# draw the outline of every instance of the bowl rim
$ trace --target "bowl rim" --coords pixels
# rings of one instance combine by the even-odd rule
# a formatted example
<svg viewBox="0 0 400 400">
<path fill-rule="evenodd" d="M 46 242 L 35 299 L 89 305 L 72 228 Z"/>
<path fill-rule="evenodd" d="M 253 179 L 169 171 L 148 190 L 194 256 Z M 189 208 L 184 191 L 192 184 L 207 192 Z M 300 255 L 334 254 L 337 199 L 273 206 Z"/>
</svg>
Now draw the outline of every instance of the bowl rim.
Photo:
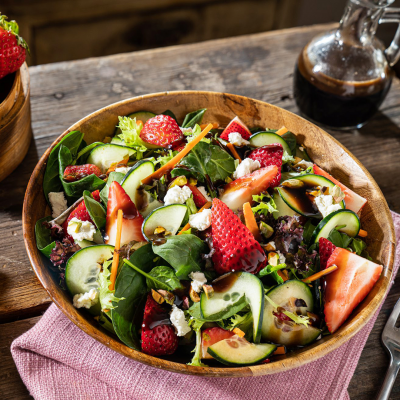
<svg viewBox="0 0 400 400">
<path fill-rule="evenodd" d="M 342 345 L 357 333 L 373 316 L 383 301 L 390 287 L 394 260 L 395 238 L 393 223 L 387 203 L 379 187 L 370 174 L 357 158 L 337 140 L 322 129 L 316 126 L 318 130 L 335 142 L 344 152 L 348 154 L 363 172 L 378 194 L 383 204 L 385 214 L 390 224 L 388 246 L 386 250 L 388 254 L 388 264 L 384 266 L 384 270 L 380 279 L 384 279 L 382 287 L 371 300 L 368 306 L 363 308 L 356 317 L 335 333 L 336 337 L 309 348 L 291 357 L 282 357 L 273 362 L 259 365 L 232 368 L 208 367 L 197 367 L 151 356 L 136 350 L 131 349 L 99 328 L 94 328 L 74 307 L 69 313 L 65 306 L 59 289 L 53 280 L 49 286 L 40 273 L 41 256 L 37 250 L 35 238 L 32 234 L 36 221 L 31 220 L 30 215 L 31 206 L 29 200 L 32 188 L 45 166 L 48 156 L 56 144 L 67 134 L 78 126 L 106 111 L 144 99 L 153 99 L 160 96 L 177 95 L 212 95 L 227 96 L 234 101 L 249 100 L 261 106 L 267 105 L 278 110 L 282 110 L 309 124 L 316 125 L 293 113 L 268 103 L 245 96 L 221 92 L 189 90 L 187 91 L 169 91 L 137 96 L 113 103 L 97 110 L 76 122 L 60 135 L 44 153 L 38 162 L 31 176 L 25 193 L 22 217 L 24 240 L 29 259 L 36 276 L 55 304 L 72 322 L 87 334 L 106 346 L 119 353 L 134 360 L 153 367 L 177 373 L 213 377 L 235 377 L 258 376 L 287 371 L 319 359 Z"/>
</svg>

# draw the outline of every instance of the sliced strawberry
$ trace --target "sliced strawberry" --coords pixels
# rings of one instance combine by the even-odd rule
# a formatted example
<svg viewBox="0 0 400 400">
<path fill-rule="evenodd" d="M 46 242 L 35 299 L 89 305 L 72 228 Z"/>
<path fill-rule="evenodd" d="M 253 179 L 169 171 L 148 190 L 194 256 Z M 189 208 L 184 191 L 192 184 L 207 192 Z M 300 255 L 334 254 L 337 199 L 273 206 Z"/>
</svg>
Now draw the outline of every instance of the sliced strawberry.
<svg viewBox="0 0 400 400">
<path fill-rule="evenodd" d="M 250 131 L 245 124 L 241 121 L 239 117 L 236 116 L 233 120 L 232 119 L 220 136 L 220 138 L 229 141 L 229 133 L 236 132 L 237 132 L 241 135 L 243 139 L 248 140 L 251 135 Z"/>
<path fill-rule="evenodd" d="M 383 267 L 357 255 L 347 250 L 337 247 L 327 261 L 327 267 L 335 265 L 339 268 L 325 277 L 325 305 L 324 310 L 326 323 L 328 328 L 331 333 L 335 332 L 344 322 L 349 316 L 354 309 L 368 294 L 380 276 Z"/>
<path fill-rule="evenodd" d="M 122 246 L 132 241 L 145 241 L 141 230 L 144 219 L 137 210 L 135 205 L 125 191 L 118 182 L 113 181 L 109 189 L 109 193 L 107 207 L 106 226 L 105 230 L 107 238 L 106 243 L 107 244 L 115 245 L 117 232 L 117 214 L 119 209 L 122 209 L 123 213 L 122 231 L 121 238 L 121 246 Z"/>
<path fill-rule="evenodd" d="M 85 205 L 84 201 L 82 200 L 78 205 L 70 214 L 62 226 L 64 232 L 67 238 L 72 242 L 74 242 L 74 239 L 67 233 L 67 229 L 69 221 L 73 218 L 77 218 L 81 221 L 88 221 L 94 224 L 89 214 Z M 93 195 L 94 200 L 100 202 L 100 199 L 99 190 L 95 190 L 97 191 L 92 192 L 92 197 Z"/>
<path fill-rule="evenodd" d="M 166 147 L 174 142 L 179 141 L 184 138 L 184 136 L 175 120 L 171 117 L 166 115 L 157 115 L 146 122 L 140 134 L 140 138 L 145 142 L 149 143 L 153 145 L 162 147 Z"/>
<path fill-rule="evenodd" d="M 321 270 L 326 269 L 327 265 L 327 262 L 329 258 L 332 254 L 336 247 L 334 244 L 327 239 L 321 237 L 319 240 L 319 246 L 320 264 L 320 268 Z"/>
<path fill-rule="evenodd" d="M 345 200 L 346 209 L 349 209 L 356 213 L 358 213 L 367 202 L 367 200 L 348 188 L 343 184 L 315 164 L 314 163 L 313 168 L 315 174 L 323 176 L 331 181 L 336 185 L 339 186 L 345 195 Z"/>
<path fill-rule="evenodd" d="M 174 353 L 178 346 L 178 338 L 174 329 L 170 324 L 162 323 L 165 321 L 169 321 L 169 315 L 166 309 L 154 301 L 150 293 L 149 293 L 146 301 L 143 320 L 141 337 L 142 343 L 142 351 L 147 354 L 155 356 L 170 355 Z"/>
<path fill-rule="evenodd" d="M 259 161 L 262 168 L 267 166 L 276 165 L 278 168 L 278 172 L 274 180 L 271 182 L 270 187 L 275 187 L 279 185 L 281 177 L 281 169 L 282 165 L 283 149 L 282 145 L 277 143 L 278 144 L 273 144 L 264 146 L 256 149 L 251 152 L 248 156 L 250 159 Z"/>
<path fill-rule="evenodd" d="M 69 165 L 65 168 L 63 176 L 63 179 L 67 182 L 72 182 L 80 180 L 89 175 L 94 174 L 98 177 L 102 175 L 102 173 L 100 169 L 95 165 L 91 164 L 86 164 L 82 165 Z"/>
<path fill-rule="evenodd" d="M 189 187 L 192 192 L 194 202 L 197 208 L 200 208 L 204 206 L 208 201 L 196 186 L 192 185 L 185 185 Z"/>
<path fill-rule="evenodd" d="M 252 196 L 267 190 L 270 185 L 274 180 L 278 173 L 278 167 L 274 165 L 257 170 L 224 186 L 223 194 L 220 196 L 220 200 L 224 202 L 231 210 L 236 211 L 242 208 L 243 204 L 247 202 L 252 202 Z"/>
<path fill-rule="evenodd" d="M 222 340 L 227 339 L 235 335 L 232 331 L 229 331 L 219 327 L 212 327 L 202 331 L 202 359 L 210 359 L 214 358 L 207 352 L 208 347 Z"/>
<path fill-rule="evenodd" d="M 215 251 L 212 257 L 215 271 L 220 275 L 237 270 L 243 270 L 255 274 L 266 265 L 267 259 L 265 254 L 259 243 L 255 239 L 252 233 L 230 209 L 220 200 L 214 198 L 212 206 L 212 232 L 213 246 Z"/>
</svg>

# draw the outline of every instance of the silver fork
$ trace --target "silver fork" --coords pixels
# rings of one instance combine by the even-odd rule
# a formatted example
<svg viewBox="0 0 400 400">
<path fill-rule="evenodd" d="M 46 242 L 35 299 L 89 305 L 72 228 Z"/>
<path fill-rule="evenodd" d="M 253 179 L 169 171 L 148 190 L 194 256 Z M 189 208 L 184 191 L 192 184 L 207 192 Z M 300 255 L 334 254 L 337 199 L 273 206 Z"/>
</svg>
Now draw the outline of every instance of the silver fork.
<svg viewBox="0 0 400 400">
<path fill-rule="evenodd" d="M 396 304 L 386 324 L 382 334 L 382 341 L 386 348 L 386 349 L 390 356 L 390 363 L 384 382 L 376 400 L 388 400 L 393 386 L 400 368 L 400 329 L 395 327 L 398 318 L 400 313 L 400 298 Z"/>
</svg>

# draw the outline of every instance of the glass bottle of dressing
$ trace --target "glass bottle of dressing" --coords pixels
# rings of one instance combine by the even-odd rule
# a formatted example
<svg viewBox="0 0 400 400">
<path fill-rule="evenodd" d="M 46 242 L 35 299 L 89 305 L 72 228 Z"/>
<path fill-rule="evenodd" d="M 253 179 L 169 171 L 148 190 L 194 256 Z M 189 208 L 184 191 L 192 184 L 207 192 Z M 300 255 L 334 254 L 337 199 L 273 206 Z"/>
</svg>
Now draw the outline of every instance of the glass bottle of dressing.
<svg viewBox="0 0 400 400">
<path fill-rule="evenodd" d="M 375 114 L 388 92 L 392 81 L 393 73 L 390 67 L 394 65 L 400 57 L 400 27 L 390 47 L 385 50 L 384 46 L 375 36 L 379 23 L 393 22 L 400 23 L 400 9 L 385 8 L 395 0 L 349 0 L 346 7 L 338 29 L 328 31 L 313 38 L 304 48 L 300 54 L 295 68 L 294 79 L 294 96 L 301 113 L 308 118 L 322 125 L 337 129 L 349 129 L 361 127 Z"/>
</svg>

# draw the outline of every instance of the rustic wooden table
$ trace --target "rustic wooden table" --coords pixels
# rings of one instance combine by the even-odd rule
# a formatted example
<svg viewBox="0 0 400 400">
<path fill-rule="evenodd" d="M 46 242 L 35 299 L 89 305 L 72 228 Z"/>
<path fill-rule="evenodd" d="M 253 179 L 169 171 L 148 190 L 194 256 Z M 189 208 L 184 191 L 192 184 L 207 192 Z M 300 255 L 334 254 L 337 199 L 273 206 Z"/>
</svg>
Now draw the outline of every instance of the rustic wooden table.
<svg viewBox="0 0 400 400">
<path fill-rule="evenodd" d="M 31 173 L 39 158 L 58 135 L 76 121 L 99 108 L 126 98 L 153 92 L 192 89 L 228 92 L 251 97 L 297 112 L 292 93 L 292 74 L 297 55 L 308 40 L 330 26 L 323 25 L 213 41 L 198 44 L 182 46 L 39 66 L 30 68 L 33 140 L 28 154 L 23 162 L 0 186 L 0 278 L 2 289 L 0 293 L 0 391 L 3 400 L 31 398 L 19 376 L 8 349 L 13 339 L 29 329 L 37 322 L 50 303 L 50 298 L 42 288 L 31 268 L 23 243 L 21 216 L 24 192 Z M 400 212 L 400 175 L 398 170 L 400 157 L 400 84 L 397 78 L 378 115 L 365 127 L 360 130 L 346 133 L 330 132 L 341 142 L 364 164 L 379 184 L 392 210 Z M 380 341 L 381 332 L 393 306 L 400 294 L 400 282 L 393 286 L 374 326 L 349 387 L 351 400 L 372 399 L 378 391 L 388 365 L 388 359 Z M 400 399 L 400 382 L 393 388 L 392 399 Z"/>
</svg>

